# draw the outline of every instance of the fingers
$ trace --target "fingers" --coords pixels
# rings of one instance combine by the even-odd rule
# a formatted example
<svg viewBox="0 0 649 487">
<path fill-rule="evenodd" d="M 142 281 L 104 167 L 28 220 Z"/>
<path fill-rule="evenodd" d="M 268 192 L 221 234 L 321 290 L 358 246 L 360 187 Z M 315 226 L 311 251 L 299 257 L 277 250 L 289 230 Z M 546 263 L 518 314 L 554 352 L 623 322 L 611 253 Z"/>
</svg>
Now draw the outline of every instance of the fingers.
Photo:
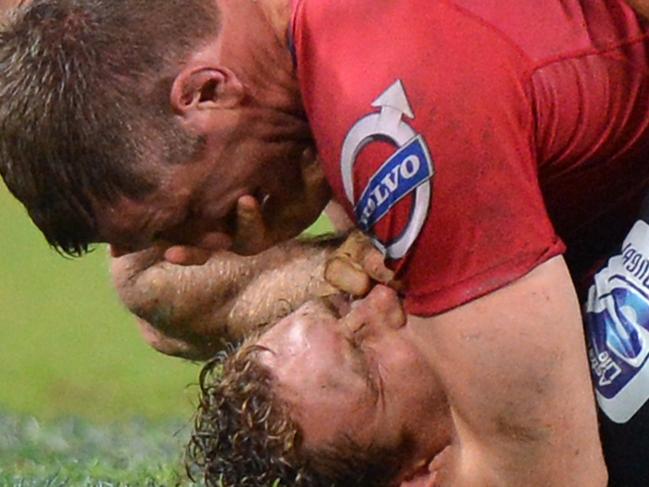
<svg viewBox="0 0 649 487">
<path fill-rule="evenodd" d="M 347 238 L 340 247 L 336 249 L 328 260 L 325 267 L 325 278 L 329 283 L 343 291 L 355 296 L 363 296 L 369 292 L 371 284 L 369 277 L 360 264 L 363 257 L 364 236 L 355 230 Z"/>
<path fill-rule="evenodd" d="M 172 246 L 167 249 L 164 254 L 164 259 L 168 262 L 172 264 L 185 266 L 202 265 L 208 261 L 213 252 L 212 251 L 196 247 L 182 246 L 175 245 L 177 246 Z"/>
<path fill-rule="evenodd" d="M 317 160 L 314 149 L 308 147 L 301 155 L 299 163 L 301 181 L 295 180 L 293 185 L 282 192 L 270 194 L 262 204 L 249 194 L 239 198 L 236 210 L 236 230 L 233 250 L 237 253 L 245 255 L 257 254 L 280 242 L 294 237 L 315 221 L 330 198 L 330 189 L 323 172 Z"/>
<path fill-rule="evenodd" d="M 361 232 L 357 230 L 353 231 L 340 249 L 349 256 L 349 258 L 358 263 L 361 268 L 374 280 L 381 283 L 388 283 L 394 279 L 394 272 L 389 269 L 385 266 L 385 256 L 377 249 L 369 238 Z"/>
<path fill-rule="evenodd" d="M 164 258 L 168 263 L 185 266 L 202 265 L 208 261 L 215 253 L 225 250 L 229 250 L 232 246 L 232 238 L 224 233 L 218 232 L 211 232 L 203 235 L 191 245 L 172 245 L 165 249 Z"/>
<path fill-rule="evenodd" d="M 357 230 L 350 234 L 343 244 L 329 258 L 325 268 L 325 278 L 329 283 L 343 291 L 356 296 L 364 296 L 370 291 L 373 281 L 386 284 L 394 282 L 394 272 L 387 268 L 384 263 L 384 256 L 379 250 L 375 248 L 370 239 Z"/>
<path fill-rule="evenodd" d="M 371 283 L 369 276 L 364 272 L 362 268 L 345 256 L 336 256 L 327 262 L 325 269 L 325 279 L 332 285 L 342 291 L 357 297 L 366 295 L 370 291 Z"/>
<path fill-rule="evenodd" d="M 358 230 L 353 230 L 340 247 L 333 254 L 345 256 L 353 262 L 360 264 L 362 262 L 367 251 L 368 246 L 372 248 L 372 244 L 368 237 Z"/>
<path fill-rule="evenodd" d="M 249 195 L 244 195 L 237 201 L 236 218 L 236 234 L 234 242 L 234 248 L 238 254 L 256 254 L 266 249 L 267 243 L 268 230 L 265 223 L 260 205 L 255 198 Z"/>
<path fill-rule="evenodd" d="M 394 272 L 385 266 L 385 257 L 379 250 L 373 247 L 369 247 L 365 249 L 361 264 L 362 267 L 372 279 L 378 282 L 386 284 L 390 282 L 394 279 Z"/>
<path fill-rule="evenodd" d="M 357 333 L 366 325 L 387 327 L 395 329 L 403 327 L 407 321 L 406 315 L 398 298 L 396 293 L 385 286 L 377 285 L 372 290 L 365 298 L 354 301 L 351 305 L 351 309 L 347 314 L 342 317 L 341 321 L 351 333 Z"/>
<path fill-rule="evenodd" d="M 399 328 L 406 324 L 407 319 L 401 303 L 395 291 L 385 286 L 376 285 L 366 299 L 369 310 L 375 310 L 380 317 L 382 323 L 392 328 Z"/>
<path fill-rule="evenodd" d="M 322 206 L 323 202 L 329 201 L 331 197 L 331 190 L 324 173 L 321 165 L 318 161 L 315 152 L 314 148 L 308 148 L 303 152 L 301 160 L 301 166 L 302 178 L 304 186 L 305 204 L 307 208 L 313 209 L 314 214 L 319 214 L 322 210 Z"/>
</svg>

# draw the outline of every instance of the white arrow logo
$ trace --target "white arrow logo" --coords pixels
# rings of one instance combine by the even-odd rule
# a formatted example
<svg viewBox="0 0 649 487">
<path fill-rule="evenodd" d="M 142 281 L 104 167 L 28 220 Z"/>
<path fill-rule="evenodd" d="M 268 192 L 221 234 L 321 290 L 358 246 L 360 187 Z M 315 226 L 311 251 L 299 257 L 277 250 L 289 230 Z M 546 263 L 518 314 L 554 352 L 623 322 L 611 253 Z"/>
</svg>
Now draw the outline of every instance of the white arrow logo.
<svg viewBox="0 0 649 487">
<path fill-rule="evenodd" d="M 379 113 L 374 112 L 360 119 L 349 131 L 344 141 L 341 156 L 341 173 L 346 196 L 353 206 L 356 202 L 354 192 L 353 171 L 354 165 L 358 156 L 364 147 L 375 141 L 381 140 L 390 142 L 398 148 L 402 148 L 419 136 L 403 118 L 414 119 L 414 114 L 406 95 L 404 87 L 401 81 L 397 80 L 374 101 L 370 106 L 381 109 Z M 423 228 L 429 210 L 432 193 L 430 179 L 424 184 L 418 186 L 415 193 L 415 205 L 409 222 L 404 232 L 392 243 L 384 243 L 373 237 L 375 245 L 385 253 L 389 258 L 398 259 L 405 256 Z M 432 176 L 432 161 L 425 147 L 427 162 L 431 167 Z"/>
<path fill-rule="evenodd" d="M 401 122 L 403 115 L 410 119 L 414 119 L 414 115 L 408 101 L 401 81 L 398 80 L 391 86 L 372 103 L 372 107 L 380 108 L 379 126 L 386 132 L 392 129 L 396 129 Z"/>
</svg>

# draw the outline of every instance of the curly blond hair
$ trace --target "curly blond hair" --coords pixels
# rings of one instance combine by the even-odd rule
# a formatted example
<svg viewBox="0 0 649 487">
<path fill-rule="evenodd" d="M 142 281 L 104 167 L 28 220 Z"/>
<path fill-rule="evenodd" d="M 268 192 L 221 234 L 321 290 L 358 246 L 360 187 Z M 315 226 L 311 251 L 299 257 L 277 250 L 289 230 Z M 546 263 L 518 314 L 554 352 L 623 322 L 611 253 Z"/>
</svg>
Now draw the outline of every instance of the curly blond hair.
<svg viewBox="0 0 649 487">
<path fill-rule="evenodd" d="M 237 350 L 224 351 L 204 366 L 200 376 L 201 397 L 192 437 L 188 446 L 186 462 L 189 475 L 193 479 L 201 477 L 207 487 L 273 487 L 277 486 L 294 487 L 351 487 L 358 486 L 385 487 L 393 485 L 395 477 L 401 469 L 401 463 L 411 451 L 409 439 L 405 439 L 395 448 L 387 449 L 374 446 L 362 447 L 343 434 L 335 444 L 322 446 L 316 450 L 304 448 L 301 427 L 291 419 L 289 406 L 274 393 L 272 372 L 256 360 L 257 352 L 263 349 L 250 338 Z"/>
</svg>

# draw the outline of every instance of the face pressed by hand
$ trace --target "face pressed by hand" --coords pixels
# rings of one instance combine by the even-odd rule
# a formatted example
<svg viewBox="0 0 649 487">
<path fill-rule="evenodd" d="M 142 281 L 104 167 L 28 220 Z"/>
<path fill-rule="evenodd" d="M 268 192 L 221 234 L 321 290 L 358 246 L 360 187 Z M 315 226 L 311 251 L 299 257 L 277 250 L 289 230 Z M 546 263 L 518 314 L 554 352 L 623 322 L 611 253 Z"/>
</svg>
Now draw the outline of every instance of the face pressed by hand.
<svg viewBox="0 0 649 487">
<path fill-rule="evenodd" d="M 214 193 L 213 198 L 209 200 L 210 194 L 206 194 L 204 185 L 208 176 L 200 164 L 177 165 L 161 180 L 161 186 L 141 201 L 136 201 L 124 198 L 109 207 L 101 207 L 96 210 L 100 234 L 98 240 L 110 243 L 115 256 L 144 249 L 157 243 L 165 245 L 185 245 L 199 248 L 216 250 L 229 248 L 232 244 L 231 233 L 232 209 L 244 190 L 216 185 L 212 188 Z"/>
<path fill-rule="evenodd" d="M 230 166 L 198 162 L 175 166 L 168 170 L 158 189 L 141 201 L 123 199 L 111 207 L 98 209 L 97 214 L 101 241 L 111 243 L 114 257 L 159 244 L 167 247 L 166 259 L 175 264 L 203 264 L 214 251 L 231 249 L 240 254 L 255 254 L 279 242 L 293 237 L 313 222 L 329 199 L 328 187 L 311 151 L 305 151 L 298 167 L 290 177 L 280 172 L 269 180 L 268 172 L 235 170 Z"/>
<path fill-rule="evenodd" d="M 293 417 L 301 426 L 307 447 L 323 446 L 347 436 L 360 445 L 380 445 L 387 448 L 397 446 L 405 434 L 415 441 L 413 463 L 432 457 L 439 447 L 440 433 L 439 428 L 442 399 L 433 372 L 408 328 L 396 294 L 387 287 L 377 286 L 367 297 L 352 304 L 349 311 L 322 301 L 312 301 L 281 321 L 260 337 L 257 344 L 265 349 L 259 353 L 259 360 L 270 369 L 276 381 L 276 393 L 289 404 Z"/>
<path fill-rule="evenodd" d="M 184 161 L 174 161 L 173 165 L 160 161 L 151 161 L 151 165 L 161 173 L 159 189 L 142 201 L 122 201 L 110 208 L 96 210 L 100 241 L 111 242 L 115 256 L 160 242 L 169 249 L 164 258 L 176 264 L 203 263 L 211 251 L 231 248 L 240 254 L 255 254 L 282 240 L 294 237 L 316 219 L 330 198 L 329 187 L 317 164 L 312 133 L 304 113 L 294 66 L 288 48 L 264 40 L 276 40 L 287 31 L 284 22 L 275 23 L 266 13 L 266 2 L 229 2 L 219 2 L 220 27 L 218 36 L 199 46 L 183 60 L 170 88 L 168 109 L 181 129 L 202 142 L 201 149 Z M 277 60 L 270 71 L 260 62 L 259 45 L 250 41 L 249 29 L 253 29 L 264 50 L 272 46 Z"/>
</svg>

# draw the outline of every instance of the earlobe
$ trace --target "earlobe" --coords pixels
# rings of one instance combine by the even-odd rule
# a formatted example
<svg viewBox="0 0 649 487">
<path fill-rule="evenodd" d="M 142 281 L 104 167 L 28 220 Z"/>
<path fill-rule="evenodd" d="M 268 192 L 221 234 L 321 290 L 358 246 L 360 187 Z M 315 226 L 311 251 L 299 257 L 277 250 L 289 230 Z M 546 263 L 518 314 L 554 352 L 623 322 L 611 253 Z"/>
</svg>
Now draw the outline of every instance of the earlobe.
<svg viewBox="0 0 649 487">
<path fill-rule="evenodd" d="M 226 68 L 201 67 L 183 70 L 175 79 L 172 86 L 170 97 L 173 110 L 180 115 L 186 116 L 198 110 L 202 110 L 226 108 L 231 108 L 241 103 L 244 97 L 244 89 L 242 84 L 235 73 Z"/>
</svg>

